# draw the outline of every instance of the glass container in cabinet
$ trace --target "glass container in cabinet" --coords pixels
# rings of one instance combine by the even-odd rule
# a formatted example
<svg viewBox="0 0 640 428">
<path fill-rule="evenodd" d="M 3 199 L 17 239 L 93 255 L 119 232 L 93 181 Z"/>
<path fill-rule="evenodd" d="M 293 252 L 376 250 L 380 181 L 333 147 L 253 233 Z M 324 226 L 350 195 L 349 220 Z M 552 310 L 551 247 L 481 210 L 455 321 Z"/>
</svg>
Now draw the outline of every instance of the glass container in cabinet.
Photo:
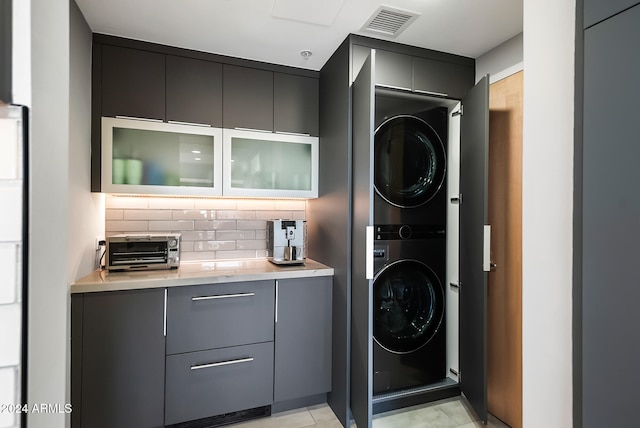
<svg viewBox="0 0 640 428">
<path fill-rule="evenodd" d="M 224 129 L 223 134 L 224 169 L 223 192 L 225 196 L 314 198 L 318 197 L 318 138 L 304 135 L 274 133 Z"/>
<path fill-rule="evenodd" d="M 109 193 L 162 194 L 175 195 L 197 195 L 218 196 L 222 194 L 222 131 L 218 128 L 118 118 L 102 117 L 102 191 Z"/>
</svg>

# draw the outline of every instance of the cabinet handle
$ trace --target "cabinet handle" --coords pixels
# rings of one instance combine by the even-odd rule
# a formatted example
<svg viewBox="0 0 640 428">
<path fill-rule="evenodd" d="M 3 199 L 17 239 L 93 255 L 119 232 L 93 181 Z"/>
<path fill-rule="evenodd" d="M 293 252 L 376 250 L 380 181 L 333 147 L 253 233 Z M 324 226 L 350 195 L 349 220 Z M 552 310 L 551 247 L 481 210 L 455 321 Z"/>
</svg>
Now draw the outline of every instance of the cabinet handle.
<svg viewBox="0 0 640 428">
<path fill-rule="evenodd" d="M 211 127 L 211 125 L 210 124 L 200 123 L 189 122 L 179 121 L 169 120 L 168 123 L 171 124 L 185 125 L 194 126 L 207 127 Z"/>
<path fill-rule="evenodd" d="M 236 130 L 243 131 L 259 132 L 264 133 L 274 133 L 270 130 L 258 129 L 252 128 L 238 127 L 233 128 Z"/>
<path fill-rule="evenodd" d="M 238 297 L 248 297 L 256 295 L 253 291 L 248 293 L 227 294 L 223 295 L 204 296 L 200 296 L 192 297 L 192 301 L 212 300 L 217 299 L 235 298 Z"/>
<path fill-rule="evenodd" d="M 190 369 L 192 370 L 196 370 L 215 367 L 223 366 L 242 363 L 249 362 L 253 361 L 255 359 L 252 357 L 247 357 L 249 358 L 244 358 L 240 359 L 225 361 L 213 363 L 204 364 L 191 366 Z"/>
<path fill-rule="evenodd" d="M 276 134 L 284 135 L 297 136 L 304 136 L 308 137 L 312 135 L 309 133 L 288 132 L 284 131 L 275 131 Z"/>
<path fill-rule="evenodd" d="M 421 94 L 437 96 L 442 97 L 448 97 L 448 94 L 446 93 L 442 93 L 438 92 L 415 89 L 414 92 L 417 93 Z"/>
<path fill-rule="evenodd" d="M 376 87 L 388 89 L 397 90 L 408 92 L 412 92 L 412 89 L 410 88 L 406 88 L 404 87 L 391 85 L 383 84 L 376 83 L 375 86 Z"/>
<path fill-rule="evenodd" d="M 167 296 L 168 290 L 169 289 L 165 288 L 164 293 L 164 321 L 163 319 L 164 325 L 164 335 L 166 338 L 167 332 Z"/>
<path fill-rule="evenodd" d="M 276 280 L 275 283 L 275 323 L 279 322 L 278 321 L 278 299 L 279 293 L 278 295 L 279 287 L 278 280 Z"/>
<path fill-rule="evenodd" d="M 161 119 L 145 118 L 128 116 L 116 115 L 115 118 L 134 120 L 145 121 L 154 122 L 163 123 L 163 120 Z"/>
</svg>

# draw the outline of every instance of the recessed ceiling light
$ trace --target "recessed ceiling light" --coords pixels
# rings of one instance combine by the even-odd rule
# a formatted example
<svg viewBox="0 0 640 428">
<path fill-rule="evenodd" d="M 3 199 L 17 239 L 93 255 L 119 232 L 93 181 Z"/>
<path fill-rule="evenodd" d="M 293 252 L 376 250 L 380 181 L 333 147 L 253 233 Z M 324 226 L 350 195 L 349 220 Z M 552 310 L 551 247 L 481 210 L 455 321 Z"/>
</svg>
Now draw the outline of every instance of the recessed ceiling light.
<svg viewBox="0 0 640 428">
<path fill-rule="evenodd" d="M 312 51 L 308 50 L 302 50 L 300 53 L 301 56 L 305 59 L 307 59 L 312 56 Z"/>
</svg>

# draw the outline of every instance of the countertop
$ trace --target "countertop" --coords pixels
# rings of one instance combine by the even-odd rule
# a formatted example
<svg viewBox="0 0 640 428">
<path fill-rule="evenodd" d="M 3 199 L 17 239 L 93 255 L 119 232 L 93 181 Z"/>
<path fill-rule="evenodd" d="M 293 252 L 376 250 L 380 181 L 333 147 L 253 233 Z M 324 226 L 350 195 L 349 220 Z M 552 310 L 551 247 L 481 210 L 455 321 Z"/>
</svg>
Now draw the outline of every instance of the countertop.
<svg viewBox="0 0 640 428">
<path fill-rule="evenodd" d="M 265 280 L 325 276 L 330 276 L 334 275 L 334 269 L 308 258 L 304 265 L 276 265 L 265 259 L 244 259 L 242 260 L 224 260 L 205 262 L 181 262 L 179 269 L 124 272 L 110 272 L 106 270 L 95 271 L 71 284 L 70 293 L 77 293 L 157 288 L 246 281 Z"/>
</svg>

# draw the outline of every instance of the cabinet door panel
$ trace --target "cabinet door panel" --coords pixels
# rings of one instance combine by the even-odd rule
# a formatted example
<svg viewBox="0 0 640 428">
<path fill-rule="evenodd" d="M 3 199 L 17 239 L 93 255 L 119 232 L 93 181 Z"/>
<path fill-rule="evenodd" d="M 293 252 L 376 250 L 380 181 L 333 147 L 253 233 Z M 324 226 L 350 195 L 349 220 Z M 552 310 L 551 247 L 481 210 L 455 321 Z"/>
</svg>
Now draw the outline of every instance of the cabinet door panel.
<svg viewBox="0 0 640 428">
<path fill-rule="evenodd" d="M 314 78 L 278 73 L 274 73 L 274 131 L 308 134 L 314 136 L 318 136 L 319 110 L 319 80 Z"/>
<path fill-rule="evenodd" d="M 163 426 L 164 403 L 165 340 L 164 333 L 164 289 L 152 289 L 84 294 L 82 337 L 82 393 L 81 426 L 87 428 L 116 427 L 133 426 L 142 428 Z"/>
<path fill-rule="evenodd" d="M 451 98 L 462 99 L 465 95 L 467 90 L 473 86 L 475 72 L 473 68 L 453 63 L 417 57 L 414 60 L 413 86 L 414 91 L 419 92 L 432 93 L 445 95 Z"/>
<path fill-rule="evenodd" d="M 118 116 L 116 115 L 165 120 L 165 55 L 141 50 L 105 45 L 102 48 L 102 116 Z"/>
<path fill-rule="evenodd" d="M 224 86 L 223 91 L 223 120 L 224 128 L 246 128 L 273 131 L 273 72 L 224 64 L 223 69 Z"/>
<path fill-rule="evenodd" d="M 222 64 L 208 61 L 168 55 L 166 59 L 166 111 L 167 121 L 176 121 L 210 125 L 216 127 L 222 127 Z"/>
<path fill-rule="evenodd" d="M 375 83 L 379 85 L 410 90 L 412 89 L 413 56 L 382 50 L 376 50 L 376 67 L 375 72 L 376 78 Z"/>
<path fill-rule="evenodd" d="M 638 0 L 609 0 L 605 1 L 599 0 L 584 0 L 584 27 L 586 28 L 612 16 L 634 5 L 639 4 Z"/>
<path fill-rule="evenodd" d="M 332 277 L 313 278 L 282 280 L 277 280 L 277 304 L 275 344 L 274 402 L 283 401 L 328 392 L 331 387 L 331 338 L 332 316 L 331 306 L 332 296 Z"/>
<path fill-rule="evenodd" d="M 167 369 L 165 423 L 172 424 L 272 404 L 273 398 L 273 342 L 263 343 L 167 356 Z"/>
<path fill-rule="evenodd" d="M 272 341 L 274 336 L 274 281 L 254 281 L 234 283 L 203 285 L 188 287 L 177 287 L 168 289 L 167 326 L 167 354 L 173 354 L 268 341 Z"/>
</svg>

